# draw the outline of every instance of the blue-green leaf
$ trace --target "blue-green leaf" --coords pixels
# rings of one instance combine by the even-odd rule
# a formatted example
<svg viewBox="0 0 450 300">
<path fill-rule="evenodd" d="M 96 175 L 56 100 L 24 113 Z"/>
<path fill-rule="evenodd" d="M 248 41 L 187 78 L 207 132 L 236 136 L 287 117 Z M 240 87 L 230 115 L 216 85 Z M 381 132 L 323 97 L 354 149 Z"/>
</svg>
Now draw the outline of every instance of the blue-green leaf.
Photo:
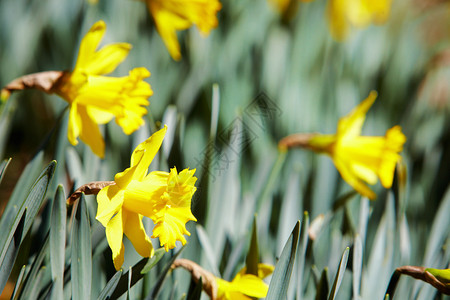
<svg viewBox="0 0 450 300">
<path fill-rule="evenodd" d="M 97 300 L 103 300 L 110 299 L 117 286 L 122 275 L 122 270 L 118 270 L 114 275 L 108 282 L 107 284 L 98 297 Z"/>
<path fill-rule="evenodd" d="M 1 183 L 5 173 L 6 169 L 11 161 L 11 158 L 3 160 L 1 164 L 0 165 L 0 183 Z"/>
<path fill-rule="evenodd" d="M 71 238 L 72 236 L 71 245 L 72 245 L 71 262 L 72 296 L 74 300 L 83 299 L 90 299 L 91 290 L 92 272 L 91 240 L 91 238 L 89 219 L 84 194 L 82 196 L 78 202 L 76 209 L 75 217 L 73 219 L 72 229 Z"/>
<path fill-rule="evenodd" d="M 63 285 L 65 261 L 66 226 L 66 206 L 64 189 L 60 184 L 56 191 L 53 203 L 50 224 L 50 259 L 52 278 L 55 281 L 52 293 L 57 299 L 63 299 Z"/>
<path fill-rule="evenodd" d="M 269 300 L 286 299 L 291 275 L 296 255 L 300 229 L 300 221 L 298 221 L 295 226 L 289 238 L 284 247 L 279 260 L 276 265 L 269 287 L 268 293 L 266 299 Z"/>
<path fill-rule="evenodd" d="M 156 250 L 153 257 L 149 258 L 145 265 L 141 271 L 141 274 L 144 274 L 148 272 L 159 262 L 166 252 L 164 248 L 160 248 Z"/>
<path fill-rule="evenodd" d="M 345 271 L 347 264 L 349 253 L 349 247 L 347 247 L 344 251 L 344 252 L 341 258 L 338 270 L 336 274 L 334 282 L 328 299 L 330 300 L 334 300 L 336 296 L 343 279 Z"/>
</svg>

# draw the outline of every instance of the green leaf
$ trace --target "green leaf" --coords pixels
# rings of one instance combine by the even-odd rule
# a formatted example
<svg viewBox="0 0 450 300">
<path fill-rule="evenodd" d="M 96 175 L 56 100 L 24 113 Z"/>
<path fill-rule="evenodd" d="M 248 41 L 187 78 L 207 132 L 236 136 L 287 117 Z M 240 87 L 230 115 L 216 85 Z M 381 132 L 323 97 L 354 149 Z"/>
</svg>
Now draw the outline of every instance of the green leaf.
<svg viewBox="0 0 450 300">
<path fill-rule="evenodd" d="M 198 282 L 196 283 L 192 281 L 194 280 L 190 281 L 193 282 L 194 286 L 194 287 L 191 292 L 190 290 L 187 296 L 187 300 L 200 300 L 202 292 L 203 285 L 202 281 L 202 277 L 200 277 Z"/>
<path fill-rule="evenodd" d="M 31 288 L 27 294 L 26 298 L 21 298 L 24 299 L 29 300 L 33 300 L 38 299 L 39 295 L 41 291 L 41 285 L 43 280 L 44 275 L 47 270 L 45 267 L 41 267 L 34 278 L 30 281 L 31 285 Z"/>
<path fill-rule="evenodd" d="M 328 275 L 327 276 L 328 270 L 329 269 L 325 267 L 323 271 L 322 272 L 320 279 L 317 285 L 316 292 L 315 300 L 323 300 L 327 299 L 328 294 L 329 290 Z"/>
<path fill-rule="evenodd" d="M 98 300 L 103 300 L 110 299 L 117 286 L 122 275 L 123 270 L 118 270 L 114 275 L 108 282 L 104 289 L 101 292 L 97 299 Z"/>
<path fill-rule="evenodd" d="M 72 295 L 73 299 L 90 299 L 91 290 L 92 272 L 91 240 L 91 235 L 88 215 L 84 193 L 76 205 L 76 212 L 73 220 L 71 237 L 72 237 L 71 243 L 72 247 L 71 256 L 71 268 L 72 290 Z"/>
<path fill-rule="evenodd" d="M 49 245 L 49 236 L 47 235 L 44 240 L 44 242 L 39 250 L 36 252 L 37 254 L 32 263 L 29 271 L 26 276 L 25 280 L 23 282 L 23 287 L 19 287 L 19 299 L 24 299 L 28 300 L 34 292 L 37 287 L 35 283 L 39 283 L 40 288 L 45 286 L 46 282 L 37 279 L 39 275 L 40 277 L 42 274 L 41 270 L 43 270 L 42 265 L 45 258 L 48 254 L 47 250 Z"/>
<path fill-rule="evenodd" d="M 300 236 L 299 245 L 299 249 L 297 257 L 298 268 L 297 289 L 297 299 L 302 299 L 303 287 L 304 286 L 303 281 L 304 271 L 305 265 L 305 261 L 309 235 L 308 236 L 309 224 L 309 213 L 305 210 Z"/>
<path fill-rule="evenodd" d="M 246 259 L 246 266 L 247 268 L 246 273 L 248 274 L 252 274 L 258 276 L 259 251 L 257 235 L 257 230 L 256 217 L 255 215 L 253 222 L 251 241 L 249 250 Z"/>
<path fill-rule="evenodd" d="M 46 193 L 51 179 L 55 170 L 56 165 L 56 161 L 52 161 L 44 170 L 33 185 L 21 209 L 27 209 L 27 215 L 25 220 L 24 229 L 24 234 L 26 234 L 30 228 L 45 198 Z"/>
<path fill-rule="evenodd" d="M 20 245 L 31 226 L 45 198 L 45 195 L 56 166 L 56 161 L 52 161 L 41 173 L 32 186 L 27 197 L 20 198 L 22 193 L 15 195 L 21 195 L 16 198 L 12 196 L 6 208 L 0 223 L 0 228 L 2 228 L 0 235 L 0 247 L 2 247 L 0 253 L 0 270 L 1 268 L 0 288 L 3 289 L 7 279 L 12 268 Z M 34 165 L 39 163 L 39 159 L 35 158 L 37 162 L 35 161 L 30 165 L 33 170 L 29 172 L 34 171 Z M 15 190 L 19 189 L 24 187 L 19 185 L 23 177 L 20 178 Z M 19 233 L 16 228 L 21 228 Z M 23 225 L 19 226 L 23 220 Z M 16 239 L 20 236 L 20 240 Z M 14 243 L 10 242 L 14 239 Z"/>
<path fill-rule="evenodd" d="M 144 274 L 148 272 L 159 262 L 166 252 L 164 248 L 160 248 L 156 250 L 153 257 L 149 258 L 147 262 L 141 271 L 142 274 Z"/>
<path fill-rule="evenodd" d="M 362 273 L 363 255 L 363 251 L 361 239 L 359 235 L 356 235 L 355 238 L 353 248 L 353 258 L 352 263 L 353 269 L 352 267 L 353 275 L 353 299 L 360 299 L 360 289 Z"/>
<path fill-rule="evenodd" d="M 343 279 L 347 264 L 349 253 L 349 247 L 347 247 L 344 251 L 344 252 L 341 259 L 338 270 L 336 274 L 334 282 L 330 293 L 329 300 L 334 300 L 336 296 Z"/>
<path fill-rule="evenodd" d="M 128 289 L 129 275 L 129 271 L 125 272 L 127 273 L 121 275 L 119 280 L 113 293 L 111 297 L 112 299 L 116 299 L 123 295 Z M 131 272 L 133 275 L 131 279 L 130 285 L 131 287 L 137 282 L 144 277 L 144 274 L 141 274 L 141 272 L 144 267 L 147 263 L 149 259 L 147 258 L 143 258 L 132 267 Z"/>
<path fill-rule="evenodd" d="M 53 203 L 50 224 L 50 259 L 52 278 L 55 282 L 52 292 L 56 299 L 63 299 L 63 285 L 65 261 L 66 226 L 66 201 L 63 186 L 59 185 L 56 191 Z"/>
<path fill-rule="evenodd" d="M 16 281 L 15 287 L 13 293 L 11 297 L 11 299 L 16 300 L 20 291 L 19 291 L 22 285 L 26 269 L 26 267 L 24 264 L 21 269 L 18 277 Z"/>
<path fill-rule="evenodd" d="M 173 256 L 166 265 L 159 275 L 159 276 L 156 283 L 155 284 L 152 288 L 149 297 L 152 299 L 158 299 L 158 295 L 166 278 L 168 273 L 171 269 L 172 264 L 182 251 L 185 249 L 186 245 L 185 245 L 176 253 Z"/>
<path fill-rule="evenodd" d="M 21 214 L 17 215 L 16 219 L 13 224 L 10 230 L 5 242 L 1 244 L 0 263 L 0 292 L 4 288 L 14 265 L 14 263 L 19 251 L 20 244 L 22 240 L 24 225 L 26 217 L 26 209 Z"/>
<path fill-rule="evenodd" d="M 1 164 L 0 165 L 0 183 L 1 183 L 4 176 L 6 170 L 8 166 L 11 161 L 11 158 L 3 160 Z"/>
<path fill-rule="evenodd" d="M 7 205 L 5 209 L 5 213 L 11 213 L 11 210 L 16 209 L 22 203 L 23 199 L 25 199 L 27 194 L 32 187 L 37 178 L 41 172 L 43 165 L 43 152 L 41 151 L 29 162 L 23 171 L 11 195 Z M 3 228 L 3 222 L 0 222 L 0 228 Z"/>
<path fill-rule="evenodd" d="M 293 267 L 296 255 L 298 241 L 299 237 L 300 227 L 300 221 L 298 221 L 295 226 L 289 238 L 284 247 L 279 260 L 276 265 L 269 287 L 268 293 L 266 298 L 267 300 L 286 299 L 287 295 L 288 288 Z"/>
</svg>

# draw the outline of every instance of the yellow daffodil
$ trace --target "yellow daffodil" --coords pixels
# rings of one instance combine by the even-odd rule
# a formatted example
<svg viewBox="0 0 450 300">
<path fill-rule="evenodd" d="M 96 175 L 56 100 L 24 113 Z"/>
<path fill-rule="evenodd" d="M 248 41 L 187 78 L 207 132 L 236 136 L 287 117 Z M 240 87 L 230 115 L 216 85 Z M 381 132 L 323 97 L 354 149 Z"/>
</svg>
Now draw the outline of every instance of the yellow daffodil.
<svg viewBox="0 0 450 300">
<path fill-rule="evenodd" d="M 170 54 L 175 61 L 181 59 L 180 46 L 177 38 L 176 31 L 188 29 L 195 24 L 203 35 L 207 35 L 210 30 L 218 26 L 218 22 L 216 14 L 221 8 L 221 3 L 217 0 L 145 0 L 149 10 L 155 22 L 157 29 L 163 40 Z"/>
<path fill-rule="evenodd" d="M 324 153 L 330 156 L 339 172 L 345 181 L 361 194 L 371 199 L 375 199 L 375 194 L 365 183 L 373 185 L 377 182 L 377 178 L 379 178 L 383 187 L 390 188 L 392 184 L 396 164 L 401 158 L 399 154 L 402 150 L 406 138 L 402 132 L 400 126 L 395 126 L 386 131 L 385 137 L 361 136 L 360 134 L 365 118 L 367 112 L 376 99 L 377 93 L 373 90 L 367 98 L 355 108 L 346 116 L 339 120 L 336 134 L 331 135 L 313 134 L 301 134 L 289 136 L 280 141 L 280 148 L 296 146 L 301 146 L 320 153 Z"/>
<path fill-rule="evenodd" d="M 184 225 L 190 220 L 197 221 L 190 209 L 192 196 L 196 190 L 195 183 L 197 178 L 193 176 L 195 170 L 186 169 L 178 173 L 175 167 L 168 172 L 154 171 L 147 174 L 149 165 L 160 148 L 167 129 L 164 127 L 138 146 L 132 154 L 130 167 L 115 176 L 115 184 L 107 186 L 100 191 L 97 197 L 98 207 L 96 219 L 105 226 L 107 239 L 112 252 L 114 264 L 117 271 L 123 265 L 124 256 L 123 233 L 127 236 L 139 254 L 144 257 L 151 257 L 154 251 L 150 240 L 145 231 L 142 221 L 143 216 L 151 218 L 155 225 L 152 238 L 159 238 L 161 246 L 167 251 L 175 246 L 176 241 L 180 241 L 183 245 L 187 242 L 183 234 L 190 235 Z"/>
<path fill-rule="evenodd" d="M 333 37 L 338 40 L 342 40 L 347 37 L 352 26 L 360 28 L 363 28 L 372 23 L 379 24 L 384 23 L 388 19 L 392 0 L 378 0 L 374 1 L 370 0 L 329 0 L 327 10 L 330 30 Z"/>
<path fill-rule="evenodd" d="M 69 103 L 70 107 L 68 133 L 68 138 L 71 144 L 76 145 L 78 137 L 90 146 L 93 152 L 100 157 L 104 157 L 104 143 L 98 125 L 107 123 L 115 117 L 116 123 L 121 126 L 125 134 L 130 134 L 139 128 L 144 122 L 142 118 L 147 112 L 146 107 L 149 103 L 147 99 L 153 94 L 150 85 L 142 80 L 151 75 L 146 68 L 136 68 L 130 71 L 128 76 L 122 77 L 107 77 L 101 75 L 110 73 L 125 59 L 132 46 L 124 42 L 105 46 L 99 50 L 96 50 L 106 30 L 106 24 L 102 21 L 97 21 L 81 41 L 76 67 L 72 72 L 65 72 L 52 90 L 61 96 Z"/>
<path fill-rule="evenodd" d="M 258 276 L 251 274 L 246 274 L 246 268 L 241 269 L 231 282 L 226 281 L 220 278 L 216 278 L 217 286 L 217 300 L 248 300 L 254 298 L 265 298 L 268 291 L 268 285 L 262 280 L 273 272 L 274 268 L 273 266 L 264 264 L 258 264 Z"/>
</svg>

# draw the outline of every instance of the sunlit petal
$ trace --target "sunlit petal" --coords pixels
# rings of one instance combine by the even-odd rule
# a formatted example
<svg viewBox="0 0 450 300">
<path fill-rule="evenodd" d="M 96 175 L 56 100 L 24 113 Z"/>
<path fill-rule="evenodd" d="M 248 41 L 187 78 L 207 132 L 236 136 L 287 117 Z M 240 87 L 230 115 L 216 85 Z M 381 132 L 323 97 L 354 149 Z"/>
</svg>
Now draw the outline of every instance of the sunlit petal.
<svg viewBox="0 0 450 300">
<path fill-rule="evenodd" d="M 124 221 L 122 217 L 122 211 L 121 209 L 108 221 L 106 228 L 106 235 L 108 243 L 111 249 L 114 263 L 116 270 L 119 270 L 123 263 L 124 257 L 124 246 L 122 241 L 123 237 L 123 231 Z"/>
<path fill-rule="evenodd" d="M 123 210 L 123 214 L 126 215 L 126 223 L 124 227 L 124 232 L 133 245 L 136 250 L 141 256 L 145 257 L 149 257 L 153 256 L 154 252 L 152 244 L 150 239 L 147 235 L 144 227 L 142 221 L 142 215 L 141 215 Z"/>
</svg>

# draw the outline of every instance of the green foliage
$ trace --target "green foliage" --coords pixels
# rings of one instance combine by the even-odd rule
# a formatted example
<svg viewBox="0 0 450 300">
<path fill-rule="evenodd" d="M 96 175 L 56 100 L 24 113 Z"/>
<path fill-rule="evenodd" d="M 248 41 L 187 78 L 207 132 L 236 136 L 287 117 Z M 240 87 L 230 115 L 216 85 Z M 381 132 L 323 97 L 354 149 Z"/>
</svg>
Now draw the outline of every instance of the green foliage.
<svg viewBox="0 0 450 300">
<path fill-rule="evenodd" d="M 326 1 L 302 2 L 293 20 L 283 20 L 267 1 L 236 0 L 222 1 L 218 27 L 205 38 L 194 28 L 178 33 L 183 56 L 179 63 L 171 59 L 142 1 L 118 0 L 99 0 L 97 5 L 84 1 L 41 1 L 0 1 L 0 87 L 19 76 L 40 71 L 71 69 L 76 59 L 79 41 L 94 22 L 103 18 L 108 27 L 106 41 L 131 43 L 133 47 L 129 56 L 113 75 L 123 76 L 133 67 L 144 66 L 153 73 L 148 80 L 154 92 L 144 126 L 128 137 L 114 121 L 102 127 L 106 145 L 105 160 L 98 159 L 83 142 L 71 147 L 67 140 L 67 104 L 57 97 L 34 90 L 14 93 L 0 108 L 0 194 L 2 209 L 0 224 L 0 288 L 6 297 L 17 299 L 206 299 L 204 279 L 194 284 L 188 272 L 170 269 L 176 257 L 191 259 L 218 277 L 231 281 L 244 264 L 252 274 L 258 262 L 276 265 L 274 274 L 265 280 L 269 287 L 268 299 L 416 299 L 450 299 L 427 283 L 395 273 L 397 266 L 412 265 L 441 269 L 450 268 L 450 170 L 448 66 L 440 62 L 449 46 L 447 2 L 419 6 L 412 2 L 394 1 L 390 18 L 386 24 L 354 31 L 352 38 L 340 43 L 332 40 L 327 29 Z M 196 169 L 197 183 L 192 208 L 198 222 L 188 222 L 187 227 L 191 234 L 186 245 L 167 252 L 159 248 L 152 259 L 140 257 L 125 237 L 126 255 L 122 271 L 114 269 L 103 226 L 96 219 L 96 196 L 83 196 L 74 207 L 66 206 L 65 200 L 75 188 L 92 181 L 113 180 L 115 174 L 128 167 L 132 150 L 162 124 L 167 124 L 169 129 L 161 150 L 151 165 L 152 170 L 168 171 L 171 167 Z M 282 137 L 299 132 L 335 133 L 337 121 L 365 97 L 374 88 L 379 96 L 367 117 L 363 135 L 383 135 L 386 129 L 399 123 L 408 139 L 402 155 L 407 172 L 405 181 L 396 174 L 392 189 L 373 186 L 378 198 L 372 202 L 356 194 L 342 179 L 329 158 L 303 150 L 280 151 L 276 145 Z M 145 228 L 150 233 L 153 223 L 146 219 Z"/>
</svg>

